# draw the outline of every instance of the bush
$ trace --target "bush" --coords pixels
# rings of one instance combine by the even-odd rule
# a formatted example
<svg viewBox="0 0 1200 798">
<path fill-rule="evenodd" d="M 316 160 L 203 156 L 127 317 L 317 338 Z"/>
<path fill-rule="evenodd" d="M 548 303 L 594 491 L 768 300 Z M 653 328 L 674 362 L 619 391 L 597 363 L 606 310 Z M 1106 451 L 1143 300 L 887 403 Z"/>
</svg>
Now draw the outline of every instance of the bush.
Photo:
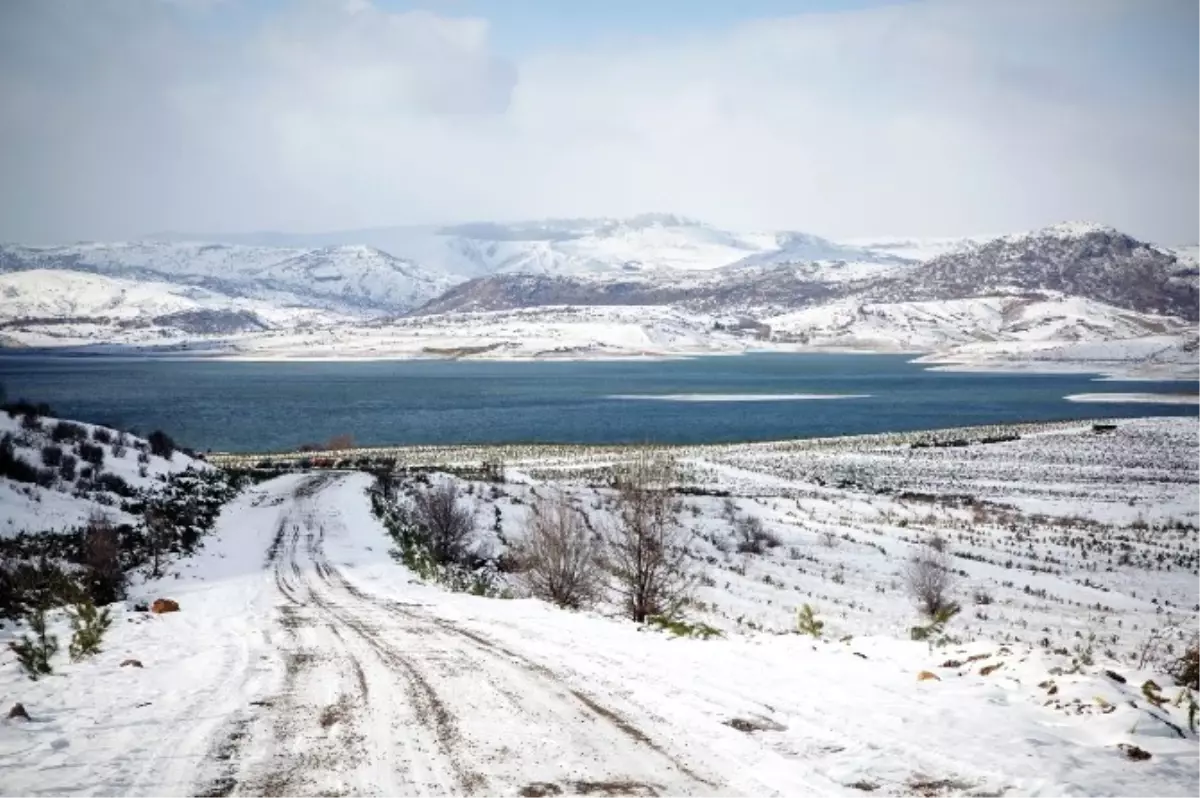
<svg viewBox="0 0 1200 798">
<path fill-rule="evenodd" d="M 129 498 L 133 497 L 136 493 L 132 487 L 123 478 L 116 474 L 110 472 L 106 472 L 96 477 L 95 483 L 98 488 L 114 493 L 122 497 Z"/>
<path fill-rule="evenodd" d="M 81 425 L 66 421 L 59 421 L 51 429 L 51 437 L 53 441 L 59 443 L 69 441 L 83 442 L 87 440 L 88 436 L 86 428 Z"/>
<path fill-rule="evenodd" d="M 103 464 L 105 455 L 105 450 L 101 445 L 84 442 L 80 442 L 77 450 L 81 459 L 98 469 Z"/>
<path fill-rule="evenodd" d="M 155 430 L 147 438 L 151 454 L 169 460 L 171 459 L 176 449 L 176 445 L 172 438 L 161 430 Z"/>
<path fill-rule="evenodd" d="M 543 501 L 536 506 L 531 528 L 518 556 L 522 570 L 522 580 L 533 596 L 572 609 L 587 605 L 595 599 L 600 588 L 599 543 L 590 533 L 580 512 L 571 506 L 564 497 L 553 501 Z"/>
<path fill-rule="evenodd" d="M 737 551 L 743 553 L 762 554 L 766 549 L 778 546 L 780 542 L 777 536 L 766 531 L 760 518 L 756 516 L 747 516 L 736 520 L 734 527 L 737 538 Z"/>
<path fill-rule="evenodd" d="M 718 629 L 702 622 L 694 624 L 690 623 L 683 619 L 657 615 L 651 615 L 646 618 L 647 625 L 669 632 L 676 636 L 697 638 L 706 640 L 717 637 L 723 637 L 723 633 Z"/>
<path fill-rule="evenodd" d="M 63 451 L 60 446 L 53 444 L 48 444 L 42 447 L 41 454 L 43 464 L 48 467 L 57 468 L 61 463 L 63 456 Z"/>
<path fill-rule="evenodd" d="M 82 532 L 83 563 L 86 569 L 83 580 L 84 591 L 95 604 L 104 605 L 120 600 L 124 595 L 126 576 L 122 567 L 119 536 L 116 527 L 104 516 L 97 514 L 92 516 Z"/>
<path fill-rule="evenodd" d="M 438 485 L 419 491 L 414 498 L 412 518 L 420 533 L 434 562 L 439 565 L 465 563 L 468 543 L 474 530 L 474 513 L 461 505 L 461 493 L 456 482 L 447 480 Z"/>
<path fill-rule="evenodd" d="M 84 598 L 68 609 L 67 613 L 73 633 L 69 649 L 69 655 L 72 663 L 99 653 L 102 640 L 112 621 L 108 608 L 98 610 L 93 602 Z"/>
<path fill-rule="evenodd" d="M 943 540 L 935 537 L 931 542 L 917 551 L 906 565 L 904 574 L 909 594 L 923 615 L 931 619 L 935 618 L 941 610 L 953 604 L 950 598 L 950 593 L 955 581 Z"/>
<path fill-rule="evenodd" d="M 72 482 L 76 479 L 77 473 L 77 458 L 71 454 L 63 454 L 61 461 L 58 467 L 60 478 L 65 481 Z"/>
<path fill-rule="evenodd" d="M 1176 683 L 1192 690 L 1200 690 L 1200 645 L 1194 639 L 1177 658 L 1168 664 L 1167 671 L 1174 679 Z"/>
<path fill-rule="evenodd" d="M 37 482 L 38 472 L 35 467 L 20 457 L 16 451 L 16 441 L 11 433 L 5 433 L 0 439 L 0 475 L 20 482 L 33 483 Z"/>
<path fill-rule="evenodd" d="M 13 402 L 7 402 L 1 405 L 0 408 L 7 413 L 10 417 L 14 417 L 18 415 L 35 417 L 54 416 L 55 414 L 52 408 L 47 403 L 33 403 L 23 398 Z M 3 402 L 3 395 L 0 395 L 0 402 Z"/>
<path fill-rule="evenodd" d="M 43 430 L 41 418 L 38 415 L 31 413 L 22 414 L 21 423 L 21 429 L 39 433 Z"/>
<path fill-rule="evenodd" d="M 94 442 L 102 444 L 109 444 L 112 442 L 113 438 L 111 431 L 103 427 L 96 427 L 92 429 L 91 437 Z"/>
<path fill-rule="evenodd" d="M 43 606 L 29 613 L 26 620 L 34 637 L 23 634 L 19 641 L 10 642 L 9 647 L 15 654 L 20 666 L 31 680 L 36 680 L 43 676 L 51 674 L 53 670 L 50 661 L 58 649 L 57 637 L 48 633 L 46 621 L 46 611 Z"/>
</svg>

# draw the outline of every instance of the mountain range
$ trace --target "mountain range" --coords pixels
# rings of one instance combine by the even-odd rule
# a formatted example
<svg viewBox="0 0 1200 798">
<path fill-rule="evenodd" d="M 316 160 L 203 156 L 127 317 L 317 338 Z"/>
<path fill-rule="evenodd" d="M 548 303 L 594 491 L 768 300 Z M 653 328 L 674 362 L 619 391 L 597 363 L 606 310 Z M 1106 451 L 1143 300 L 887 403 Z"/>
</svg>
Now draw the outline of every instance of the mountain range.
<svg viewBox="0 0 1200 798">
<path fill-rule="evenodd" d="M 251 357 L 339 356 L 339 348 L 362 346 L 358 356 L 597 356 L 739 350 L 743 348 L 831 346 L 944 353 L 947 347 L 1018 341 L 1064 344 L 1179 336 L 1184 350 L 1198 318 L 1197 250 L 1159 247 L 1104 226 L 1071 222 L 1021 234 L 969 239 L 891 239 L 839 242 L 798 231 L 736 233 L 670 214 L 649 214 L 625 219 L 577 219 L 386 228 L 314 235 L 269 233 L 201 236 L 162 233 L 142 241 L 46 246 L 0 245 L 0 343 L 7 347 L 105 345 L 208 350 Z M 667 327 L 614 337 L 603 326 L 637 324 Z M 542 345 L 537 325 L 568 332 Z"/>
</svg>

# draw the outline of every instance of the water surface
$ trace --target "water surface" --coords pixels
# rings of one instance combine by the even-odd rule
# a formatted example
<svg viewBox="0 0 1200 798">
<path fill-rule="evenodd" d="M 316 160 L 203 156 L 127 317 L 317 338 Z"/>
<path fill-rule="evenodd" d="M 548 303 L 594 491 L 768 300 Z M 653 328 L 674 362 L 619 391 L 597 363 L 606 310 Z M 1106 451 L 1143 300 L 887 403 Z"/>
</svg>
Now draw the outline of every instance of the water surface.
<svg viewBox="0 0 1200 798">
<path fill-rule="evenodd" d="M 373 362 L 243 362 L 22 355 L 0 357 L 0 377 L 10 398 L 24 397 L 49 403 L 63 416 L 140 430 L 165 429 L 184 445 L 230 451 L 280 450 L 349 433 L 360 444 L 531 442 L 627 443 L 650 442 L 693 443 L 775 439 L 921 429 L 989 423 L 1155 415 L 1196 416 L 1196 405 L 1125 402 L 1097 404 L 1065 401 L 1066 395 L 1098 392 L 1197 393 L 1197 382 L 1096 382 L 1092 376 L 928 371 L 905 355 L 765 354 L 669 361 L 560 362 L 377 361 Z"/>
</svg>

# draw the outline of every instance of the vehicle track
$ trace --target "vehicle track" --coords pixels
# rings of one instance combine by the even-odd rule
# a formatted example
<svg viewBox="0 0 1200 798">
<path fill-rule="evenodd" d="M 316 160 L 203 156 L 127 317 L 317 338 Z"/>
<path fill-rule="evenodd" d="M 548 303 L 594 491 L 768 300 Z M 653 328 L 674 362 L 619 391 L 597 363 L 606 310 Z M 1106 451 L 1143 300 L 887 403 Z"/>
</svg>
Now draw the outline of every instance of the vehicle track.
<svg viewBox="0 0 1200 798">
<path fill-rule="evenodd" d="M 301 481 L 281 514 L 266 560 L 279 596 L 280 651 L 285 663 L 283 685 L 264 711 L 250 723 L 239 717 L 213 749 L 224 759 L 220 774 L 197 790 L 212 794 L 469 794 L 529 791 L 551 794 L 713 794 L 721 790 L 626 718 L 548 668 L 491 639 L 412 605 L 377 596 L 357 588 L 324 554 L 325 536 L 347 534 L 337 514 L 322 506 L 322 493 L 343 477 L 325 473 Z"/>
</svg>

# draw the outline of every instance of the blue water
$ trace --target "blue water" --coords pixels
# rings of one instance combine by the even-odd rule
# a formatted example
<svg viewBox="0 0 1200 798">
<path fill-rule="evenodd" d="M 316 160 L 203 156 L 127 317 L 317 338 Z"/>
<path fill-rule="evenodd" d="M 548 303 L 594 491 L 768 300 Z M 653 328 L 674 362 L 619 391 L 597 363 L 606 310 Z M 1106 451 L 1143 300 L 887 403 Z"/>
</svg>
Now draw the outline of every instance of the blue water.
<svg viewBox="0 0 1200 798">
<path fill-rule="evenodd" d="M 728 442 L 921 429 L 1002 422 L 1158 415 L 1197 416 L 1196 405 L 1077 403 L 1062 399 L 1072 393 L 1119 392 L 1197 392 L 1197 382 L 1097 382 L 1090 376 L 933 372 L 896 355 L 766 354 L 673 361 L 504 363 L 433 361 L 341 363 L 266 363 L 17 356 L 0 357 L 0 376 L 9 396 L 47 402 L 63 416 L 141 430 L 165 429 L 184 445 L 230 451 L 279 450 L 348 433 L 361 445 L 384 444 L 498 442 Z M 810 401 L 726 402 L 645 401 L 610 398 L 618 394 L 869 394 L 869 398 Z"/>
</svg>

